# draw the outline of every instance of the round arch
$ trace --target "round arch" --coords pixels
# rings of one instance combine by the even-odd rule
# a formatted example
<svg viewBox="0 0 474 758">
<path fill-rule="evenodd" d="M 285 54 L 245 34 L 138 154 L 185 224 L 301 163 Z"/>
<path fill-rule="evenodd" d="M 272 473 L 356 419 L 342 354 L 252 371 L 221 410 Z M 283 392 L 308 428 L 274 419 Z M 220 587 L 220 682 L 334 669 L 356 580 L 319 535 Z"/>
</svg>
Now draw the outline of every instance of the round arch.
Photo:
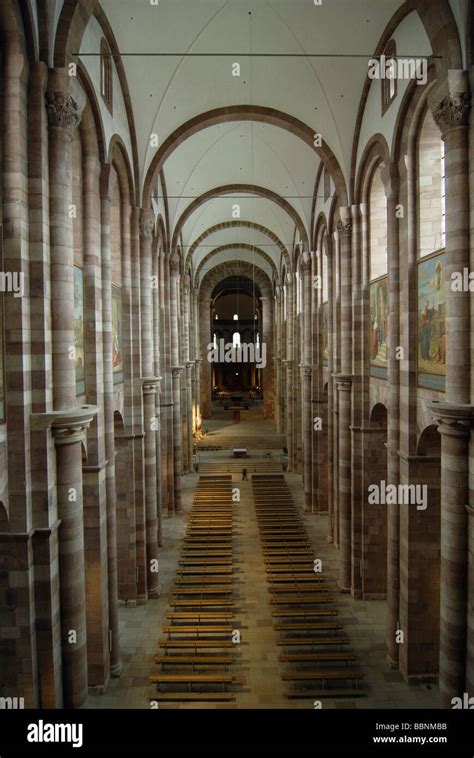
<svg viewBox="0 0 474 758">
<path fill-rule="evenodd" d="M 265 198 L 273 202 L 283 209 L 292 220 L 299 231 L 304 242 L 308 245 L 308 238 L 304 224 L 299 215 L 286 199 L 267 188 L 245 184 L 231 184 L 214 188 L 199 196 L 190 203 L 181 215 L 175 227 L 173 235 L 171 249 L 175 249 L 181 231 L 188 218 L 200 207 L 213 198 L 218 196 L 239 193 L 253 195 Z"/>
<path fill-rule="evenodd" d="M 212 109 L 189 120 L 176 129 L 164 142 L 155 155 L 148 169 L 144 182 L 142 200 L 144 207 L 148 205 L 155 176 L 178 145 L 196 133 L 212 126 L 231 121 L 257 121 L 285 129 L 300 139 L 314 149 L 331 174 L 342 203 L 346 202 L 347 196 L 346 184 L 340 167 L 333 153 L 327 144 L 323 141 L 321 147 L 315 148 L 314 143 L 314 136 L 317 130 L 313 129 L 294 117 L 286 113 L 262 106 L 236 105 L 231 107 Z"/>
<path fill-rule="evenodd" d="M 195 281 L 199 282 L 200 275 L 203 269 L 212 259 L 214 257 L 221 252 L 232 250 L 247 250 L 255 253 L 262 257 L 271 268 L 272 276 L 276 276 L 277 272 L 276 268 L 272 260 L 264 251 L 257 247 L 252 245 L 241 243 L 229 243 L 217 247 L 207 254 L 198 267 L 195 273 Z M 256 268 L 259 263 L 255 263 Z"/>
<path fill-rule="evenodd" d="M 192 258 L 193 253 L 206 238 L 216 232 L 227 229 L 244 228 L 249 228 L 260 232 L 265 235 L 277 245 L 283 258 L 289 263 L 289 257 L 287 249 L 281 241 L 279 237 L 266 227 L 254 222 L 246 220 L 232 220 L 211 226 L 198 237 L 188 250 L 186 258 L 187 265 Z"/>
</svg>

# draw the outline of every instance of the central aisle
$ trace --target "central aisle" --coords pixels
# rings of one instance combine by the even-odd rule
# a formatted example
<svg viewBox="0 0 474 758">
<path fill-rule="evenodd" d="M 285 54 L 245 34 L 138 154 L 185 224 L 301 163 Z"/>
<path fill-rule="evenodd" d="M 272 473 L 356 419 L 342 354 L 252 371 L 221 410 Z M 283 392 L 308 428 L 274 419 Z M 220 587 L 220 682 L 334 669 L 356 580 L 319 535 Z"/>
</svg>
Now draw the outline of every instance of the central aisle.
<svg viewBox="0 0 474 758">
<path fill-rule="evenodd" d="M 241 500 L 238 506 L 239 537 L 238 542 L 240 567 L 239 581 L 241 616 L 243 626 L 241 655 L 245 682 L 245 692 L 237 695 L 236 702 L 238 708 L 288 708 L 288 702 L 283 695 L 283 686 L 278 658 L 279 651 L 277 645 L 278 635 L 273 626 L 272 615 L 257 521 L 251 481 L 239 481 L 241 477 L 233 476 L 233 487 L 240 487 Z"/>
</svg>

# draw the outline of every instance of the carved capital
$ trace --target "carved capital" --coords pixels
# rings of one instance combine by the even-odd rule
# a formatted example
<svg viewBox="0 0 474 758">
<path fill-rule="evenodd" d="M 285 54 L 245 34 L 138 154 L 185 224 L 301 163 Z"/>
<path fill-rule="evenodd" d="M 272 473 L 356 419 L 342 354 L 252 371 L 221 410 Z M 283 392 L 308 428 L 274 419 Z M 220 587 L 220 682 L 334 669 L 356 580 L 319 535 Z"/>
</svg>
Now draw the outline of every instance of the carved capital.
<svg viewBox="0 0 474 758">
<path fill-rule="evenodd" d="M 142 210 L 140 214 L 139 225 L 139 231 L 141 237 L 147 239 L 151 238 L 153 232 L 154 226 L 154 216 L 152 211 L 144 211 Z"/>
<path fill-rule="evenodd" d="M 170 260 L 170 271 L 173 276 L 177 276 L 179 273 L 180 266 L 178 258 L 173 256 Z"/>
<path fill-rule="evenodd" d="M 429 401 L 426 406 L 438 423 L 438 431 L 443 435 L 458 437 L 468 437 L 472 428 L 474 427 L 474 406 L 470 405 L 459 405 L 443 401 Z"/>
<path fill-rule="evenodd" d="M 441 132 L 444 135 L 452 129 L 462 126 L 467 126 L 469 121 L 469 113 L 471 105 L 471 96 L 469 92 L 461 92 L 457 93 L 449 93 L 438 105 L 433 108 L 433 117 Z"/>
<path fill-rule="evenodd" d="M 61 128 L 72 133 L 78 126 L 80 122 L 81 116 L 77 103 L 71 96 L 61 92 L 47 92 L 45 97 L 46 101 L 46 107 L 49 125 L 52 127 Z"/>
<path fill-rule="evenodd" d="M 70 410 L 58 411 L 53 411 L 45 413 L 32 414 L 31 419 L 31 423 L 32 429 L 39 430 L 44 430 L 51 428 L 56 446 L 74 444 L 82 441 L 85 437 L 87 430 L 98 412 L 98 407 L 93 405 L 84 405 Z"/>
<path fill-rule="evenodd" d="M 346 218 L 338 221 L 337 226 L 337 230 L 339 237 L 344 238 L 351 237 L 352 233 L 353 227 L 352 219 Z"/>
<path fill-rule="evenodd" d="M 303 253 L 303 254 L 300 260 L 300 265 L 301 271 L 303 275 L 306 274 L 310 273 L 311 269 L 311 258 L 309 254 L 310 253 Z"/>
</svg>

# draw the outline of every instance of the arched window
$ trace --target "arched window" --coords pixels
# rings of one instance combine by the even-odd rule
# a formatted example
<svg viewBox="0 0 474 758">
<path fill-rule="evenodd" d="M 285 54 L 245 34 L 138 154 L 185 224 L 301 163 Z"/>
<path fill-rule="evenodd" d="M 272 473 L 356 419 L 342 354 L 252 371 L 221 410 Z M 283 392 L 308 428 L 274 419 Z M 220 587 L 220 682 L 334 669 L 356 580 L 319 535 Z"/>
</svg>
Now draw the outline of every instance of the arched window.
<svg viewBox="0 0 474 758">
<path fill-rule="evenodd" d="M 444 142 L 436 125 L 430 111 L 427 111 L 423 122 L 418 145 L 418 175 L 417 179 L 418 199 L 418 243 L 419 257 L 431 254 L 444 248 L 446 243 L 446 200 L 445 149 Z"/>
<path fill-rule="evenodd" d="M 397 95 L 397 80 L 396 76 L 397 66 L 397 62 L 396 58 L 397 54 L 396 43 L 392 38 L 388 43 L 384 51 L 382 60 L 384 64 L 381 68 L 384 74 L 381 80 L 382 114 L 383 116 Z"/>
<path fill-rule="evenodd" d="M 381 166 L 379 165 L 375 170 L 372 179 L 369 198 L 369 219 L 370 241 L 370 281 L 387 274 L 388 267 L 387 262 L 387 204 L 386 197 L 381 175 Z"/>
<path fill-rule="evenodd" d="M 240 337 L 240 333 L 238 332 L 234 332 L 233 337 L 233 347 L 239 347 L 241 343 Z"/>
<path fill-rule="evenodd" d="M 101 39 L 100 56 L 100 80 L 101 94 L 110 112 L 112 113 L 113 90 L 112 85 L 112 59 L 110 49 L 105 39 Z"/>
</svg>

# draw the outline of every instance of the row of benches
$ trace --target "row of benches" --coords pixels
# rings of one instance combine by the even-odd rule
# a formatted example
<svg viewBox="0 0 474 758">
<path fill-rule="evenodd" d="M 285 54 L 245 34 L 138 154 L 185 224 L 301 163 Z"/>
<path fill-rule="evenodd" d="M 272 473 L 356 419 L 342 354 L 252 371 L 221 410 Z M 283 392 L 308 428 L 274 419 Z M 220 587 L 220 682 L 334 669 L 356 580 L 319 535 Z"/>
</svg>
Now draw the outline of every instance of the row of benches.
<svg viewBox="0 0 474 758">
<path fill-rule="evenodd" d="M 349 641 L 337 616 L 337 611 L 333 604 L 335 587 L 333 582 L 315 570 L 315 560 L 302 518 L 299 514 L 283 475 L 261 475 L 252 477 L 252 486 L 271 601 L 275 629 L 280 632 L 279 646 L 282 650 L 279 659 L 284 666 L 282 677 L 284 682 L 290 684 L 284 694 L 289 698 L 330 698 L 359 696 L 365 694 L 359 683 L 363 676 L 361 672 L 353 669 L 354 654 L 347 650 Z"/>
<path fill-rule="evenodd" d="M 170 600 L 170 609 L 166 614 L 167 621 L 163 627 L 163 636 L 159 641 L 161 651 L 154 659 L 160 667 L 160 673 L 150 677 L 150 681 L 157 686 L 157 694 L 154 700 L 180 702 L 193 701 L 235 701 L 235 686 L 241 683 L 231 669 L 236 658 L 235 633 L 238 626 L 235 586 L 237 569 L 234 542 L 236 527 L 233 512 L 231 475 L 201 476 L 196 489 Z"/>
</svg>

